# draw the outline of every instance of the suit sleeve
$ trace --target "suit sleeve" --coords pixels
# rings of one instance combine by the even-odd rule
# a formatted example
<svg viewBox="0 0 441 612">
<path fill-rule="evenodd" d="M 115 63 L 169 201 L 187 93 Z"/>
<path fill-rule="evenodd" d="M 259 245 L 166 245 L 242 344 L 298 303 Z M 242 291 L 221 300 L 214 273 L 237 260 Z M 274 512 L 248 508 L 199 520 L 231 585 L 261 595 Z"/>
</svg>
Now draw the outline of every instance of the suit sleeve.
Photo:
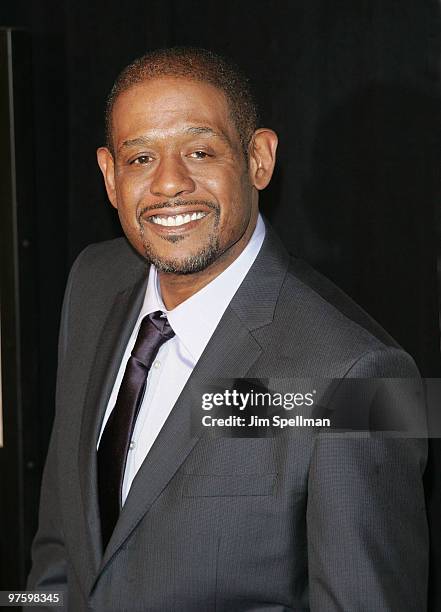
<svg viewBox="0 0 441 612">
<path fill-rule="evenodd" d="M 355 611 L 360 612 L 422 612 L 427 609 L 426 595 L 428 576 L 428 531 L 422 477 L 426 461 L 427 441 L 423 438 L 381 436 L 363 433 L 318 434 L 309 473 L 307 519 L 308 555 L 311 612 Z M 386 349 L 366 354 L 356 363 L 349 375 L 354 378 L 379 377 L 420 378 L 417 370 L 409 355 L 397 349 Z"/>
<path fill-rule="evenodd" d="M 49 589 L 55 591 L 63 590 L 65 594 L 65 606 L 67 593 L 66 557 L 65 552 L 63 531 L 59 509 L 59 502 L 56 473 L 56 432 L 54 427 L 51 438 L 43 476 L 41 489 L 38 530 L 33 542 L 31 555 L 32 559 L 31 571 L 28 577 L 26 588 L 30 590 L 39 589 Z"/>
<path fill-rule="evenodd" d="M 38 529 L 33 542 L 31 552 L 32 564 L 26 587 L 30 590 L 39 589 L 64 590 L 64 606 L 67 610 L 67 565 L 63 529 L 63 523 L 59 505 L 57 443 L 57 424 L 62 415 L 59 406 L 56 413 L 43 474 L 40 497 Z M 59 335 L 57 384 L 58 385 L 68 341 L 67 335 L 70 299 L 74 276 L 79 264 L 80 256 L 74 264 L 70 273 L 64 298 Z"/>
</svg>

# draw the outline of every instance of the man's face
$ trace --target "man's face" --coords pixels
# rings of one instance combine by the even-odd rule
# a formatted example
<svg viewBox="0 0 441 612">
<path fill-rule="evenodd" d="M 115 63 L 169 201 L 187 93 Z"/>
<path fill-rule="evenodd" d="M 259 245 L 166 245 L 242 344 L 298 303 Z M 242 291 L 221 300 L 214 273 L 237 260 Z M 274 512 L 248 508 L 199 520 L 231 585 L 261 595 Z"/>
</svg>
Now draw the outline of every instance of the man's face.
<svg viewBox="0 0 441 612">
<path fill-rule="evenodd" d="M 98 156 L 111 202 L 117 209 L 124 232 L 135 249 L 153 263 L 160 271 L 183 274 L 201 271 L 217 261 L 224 262 L 226 266 L 234 260 L 249 240 L 257 219 L 257 194 L 250 171 L 250 165 L 245 158 L 236 127 L 230 115 L 227 99 L 221 91 L 211 85 L 182 78 L 164 77 L 152 79 L 136 85 L 124 92 L 117 98 L 112 115 L 113 156 L 105 149 L 99 150 Z"/>
</svg>

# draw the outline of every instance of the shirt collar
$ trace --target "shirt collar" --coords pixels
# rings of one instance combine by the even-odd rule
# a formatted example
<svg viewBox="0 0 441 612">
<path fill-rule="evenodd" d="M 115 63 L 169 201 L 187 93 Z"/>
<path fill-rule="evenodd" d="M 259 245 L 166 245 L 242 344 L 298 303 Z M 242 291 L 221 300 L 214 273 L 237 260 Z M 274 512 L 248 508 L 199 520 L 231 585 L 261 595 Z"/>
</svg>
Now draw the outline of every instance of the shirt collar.
<svg viewBox="0 0 441 612">
<path fill-rule="evenodd" d="M 248 244 L 230 266 L 203 288 L 173 309 L 167 311 L 161 297 L 158 274 L 154 265 L 150 267 L 149 277 L 143 306 L 138 318 L 138 323 L 147 315 L 157 310 L 165 312 L 175 333 L 196 363 L 200 357 L 230 302 L 251 267 L 261 248 L 265 237 L 265 225 L 259 213 L 255 229 Z"/>
</svg>

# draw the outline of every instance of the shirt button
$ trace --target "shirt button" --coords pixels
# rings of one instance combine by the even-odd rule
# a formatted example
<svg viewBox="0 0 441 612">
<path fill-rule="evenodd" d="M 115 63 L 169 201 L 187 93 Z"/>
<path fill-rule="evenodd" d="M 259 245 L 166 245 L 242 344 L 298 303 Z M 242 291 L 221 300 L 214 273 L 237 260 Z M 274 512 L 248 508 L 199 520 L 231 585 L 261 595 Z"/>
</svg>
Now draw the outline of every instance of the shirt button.
<svg viewBox="0 0 441 612">
<path fill-rule="evenodd" d="M 161 361 L 156 361 L 158 360 L 154 361 L 153 366 L 156 369 L 160 368 L 161 363 L 159 362 Z"/>
<path fill-rule="evenodd" d="M 135 443 L 132 439 L 131 443 L 130 441 L 129 450 L 133 450 L 135 447 Z"/>
</svg>

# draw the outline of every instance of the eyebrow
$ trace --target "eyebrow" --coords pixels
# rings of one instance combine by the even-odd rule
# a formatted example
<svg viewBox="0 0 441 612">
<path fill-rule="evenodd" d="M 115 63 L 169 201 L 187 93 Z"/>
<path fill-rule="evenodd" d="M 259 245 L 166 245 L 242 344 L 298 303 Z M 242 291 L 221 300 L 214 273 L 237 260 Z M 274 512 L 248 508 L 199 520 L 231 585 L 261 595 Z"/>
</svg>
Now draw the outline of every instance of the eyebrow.
<svg viewBox="0 0 441 612">
<path fill-rule="evenodd" d="M 227 144 L 231 146 L 230 140 L 226 134 L 217 132 L 209 127 L 204 126 L 196 127 L 189 127 L 184 131 L 189 134 L 200 135 L 204 135 L 217 137 L 225 141 Z"/>
<path fill-rule="evenodd" d="M 227 135 L 221 132 L 217 132 L 211 128 L 206 126 L 192 126 L 185 129 L 184 132 L 186 134 L 195 135 L 210 136 L 219 138 L 224 141 L 227 145 L 232 146 L 230 140 Z M 152 145 L 153 141 L 152 139 L 146 136 L 141 136 L 136 138 L 127 140 L 123 142 L 119 148 L 119 151 L 135 146 L 148 146 Z"/>
<path fill-rule="evenodd" d="M 119 148 L 120 151 L 124 149 L 129 148 L 133 146 L 141 146 L 148 145 L 152 144 L 152 140 L 147 137 L 138 137 L 136 138 L 127 140 L 122 143 Z"/>
</svg>

